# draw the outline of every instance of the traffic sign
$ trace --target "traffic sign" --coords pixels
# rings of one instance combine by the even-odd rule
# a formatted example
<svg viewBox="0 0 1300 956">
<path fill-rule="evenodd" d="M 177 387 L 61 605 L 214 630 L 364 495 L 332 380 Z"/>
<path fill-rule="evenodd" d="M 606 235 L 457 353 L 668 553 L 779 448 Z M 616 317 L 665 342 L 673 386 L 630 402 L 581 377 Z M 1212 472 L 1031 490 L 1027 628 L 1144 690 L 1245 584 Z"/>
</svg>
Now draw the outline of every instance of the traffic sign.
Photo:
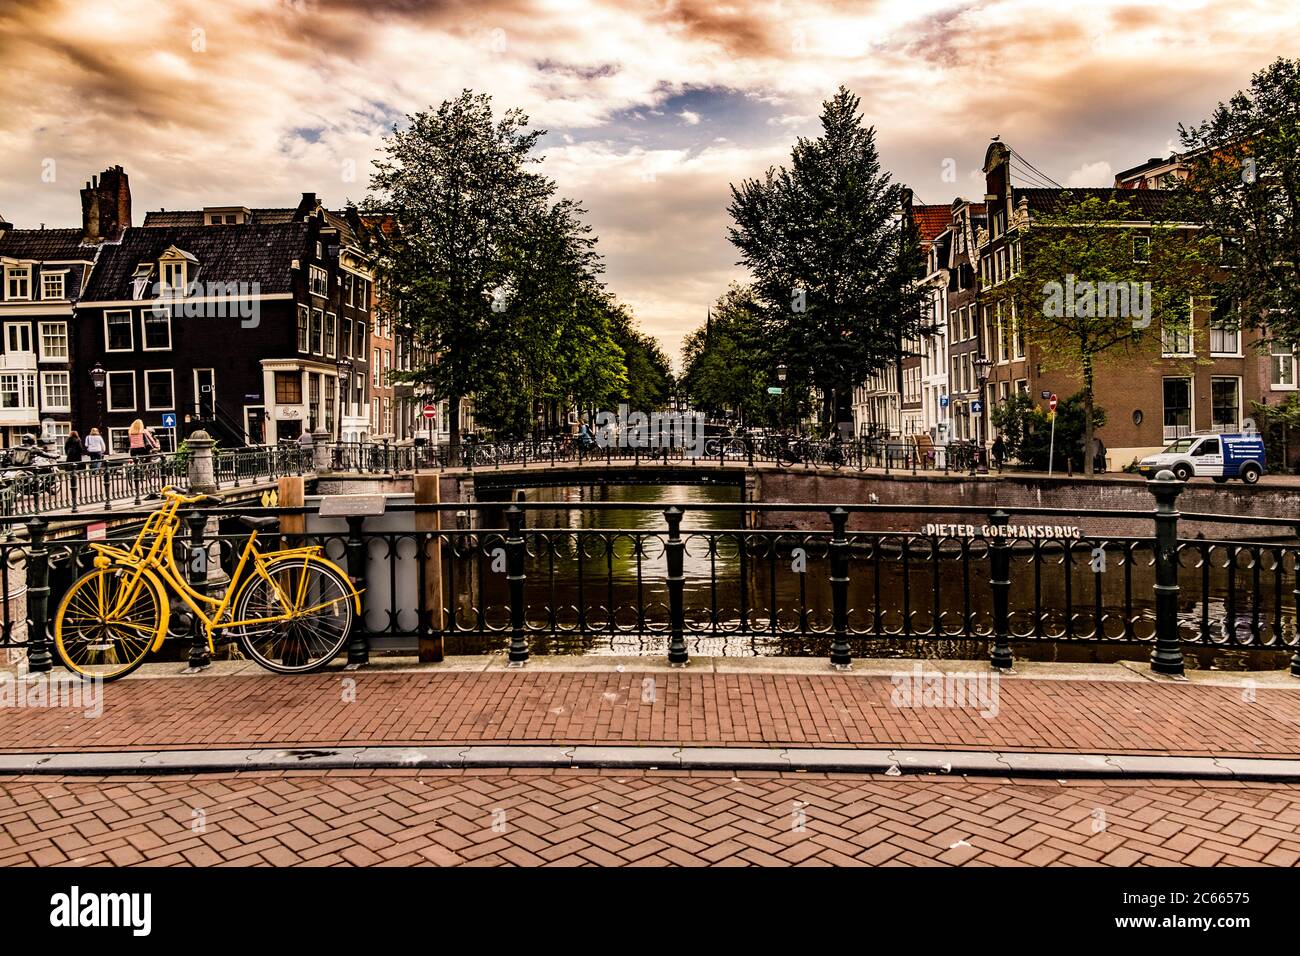
<svg viewBox="0 0 1300 956">
<path fill-rule="evenodd" d="M 436 406 L 427 403 L 423 408 L 423 417 L 428 420 L 436 418 L 437 411 Z"/>
<path fill-rule="evenodd" d="M 767 393 L 771 395 L 779 395 L 783 393 L 782 387 L 771 386 L 767 388 Z"/>
<path fill-rule="evenodd" d="M 946 394 L 940 396 L 939 402 L 940 408 L 947 408 L 949 405 L 949 396 Z"/>
<path fill-rule="evenodd" d="M 1051 393 L 1048 400 L 1049 411 L 1050 410 L 1054 412 L 1056 410 L 1058 403 L 1058 399 L 1056 393 Z"/>
<path fill-rule="evenodd" d="M 176 413 L 164 413 L 161 417 L 161 426 L 164 428 L 175 428 L 177 423 Z"/>
<path fill-rule="evenodd" d="M 983 406 L 981 400 L 974 400 L 971 404 L 971 409 L 972 413 L 977 414 L 981 414 Z"/>
</svg>

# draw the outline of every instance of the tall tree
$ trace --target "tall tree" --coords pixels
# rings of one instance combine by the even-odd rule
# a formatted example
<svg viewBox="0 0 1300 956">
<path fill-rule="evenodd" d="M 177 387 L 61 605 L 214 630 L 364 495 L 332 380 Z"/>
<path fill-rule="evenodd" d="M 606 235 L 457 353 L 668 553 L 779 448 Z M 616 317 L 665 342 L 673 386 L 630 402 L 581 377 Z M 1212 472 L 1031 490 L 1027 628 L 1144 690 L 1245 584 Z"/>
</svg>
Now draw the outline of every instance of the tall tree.
<svg viewBox="0 0 1300 956">
<path fill-rule="evenodd" d="M 1290 348 L 1300 341 L 1300 60 L 1280 58 L 1252 77 L 1249 90 L 1238 91 L 1225 103 L 1219 103 L 1210 118 L 1192 127 L 1179 126 L 1188 174 L 1178 188 L 1189 218 L 1205 225 L 1207 233 L 1223 244 L 1223 260 L 1227 268 L 1220 293 L 1238 303 L 1242 314 L 1267 327 L 1274 342 Z"/>
<path fill-rule="evenodd" d="M 1021 230 L 1019 264 L 1007 284 L 980 291 L 981 305 L 1014 305 L 1014 319 L 1028 347 L 1036 348 L 1042 365 L 1066 370 L 1080 378 L 1085 450 L 1093 447 L 1096 420 L 1095 379 L 1098 364 L 1122 354 L 1130 358 L 1140 348 L 1163 335 L 1191 337 L 1195 330 L 1191 303 L 1210 290 L 1214 268 L 1206 253 L 1211 244 L 1197 232 L 1169 222 L 1156 223 L 1145 236 L 1150 246 L 1136 246 L 1132 222 L 1145 216 L 1133 210 L 1122 190 L 1105 200 L 1094 195 L 1077 202 L 1067 193 L 1063 204 L 1054 212 L 1040 214 Z M 1093 474 L 1093 456 L 1084 451 L 1085 473 Z M 1003 335 L 1011 335 L 1012 314 L 1004 314 Z"/>
<path fill-rule="evenodd" d="M 671 363 L 657 340 L 639 329 L 632 314 L 622 305 L 611 304 L 610 315 L 613 340 L 622 349 L 627 376 L 626 385 L 619 398 L 627 402 L 632 409 L 646 412 L 664 409 L 676 387 Z"/>
<path fill-rule="evenodd" d="M 779 360 L 773 358 L 765 342 L 761 310 L 749 287 L 733 284 L 714 304 L 708 322 L 688 335 L 683 346 L 682 389 L 695 407 L 714 414 L 737 414 L 743 422 L 751 424 L 764 417 L 770 403 L 764 389 L 775 381 L 775 368 Z"/>
<path fill-rule="evenodd" d="M 553 183 L 528 167 L 539 160 L 529 154 L 544 130 L 527 130 L 528 118 L 515 109 L 494 120 L 490 97 L 467 90 L 436 108 L 408 117 L 408 124 L 384 139 L 385 157 L 375 161 L 368 210 L 386 217 L 394 226 L 371 232 L 381 281 L 402 300 L 402 318 L 437 358 L 430 366 L 411 372 L 411 379 L 438 397 L 447 397 L 451 411 L 450 433 L 453 445 L 460 443 L 460 399 L 484 386 L 493 377 L 491 359 L 483 347 L 507 325 L 500 303 L 509 294 L 526 227 L 545 206 L 555 190 Z"/>
<path fill-rule="evenodd" d="M 729 240 L 741 251 L 740 263 L 748 267 L 774 345 L 789 368 L 791 381 L 807 381 L 823 392 L 823 415 L 828 425 L 843 420 L 852 386 L 900 359 L 903 340 L 931 331 L 920 310 L 923 295 L 916 283 L 921 259 L 914 232 L 904 220 L 904 191 L 882 170 L 875 144 L 875 128 L 864 126 L 859 98 L 843 87 L 823 105 L 821 135 L 815 139 L 800 138 L 792 150 L 790 167 L 769 170 L 764 178 L 731 186 Z"/>
</svg>

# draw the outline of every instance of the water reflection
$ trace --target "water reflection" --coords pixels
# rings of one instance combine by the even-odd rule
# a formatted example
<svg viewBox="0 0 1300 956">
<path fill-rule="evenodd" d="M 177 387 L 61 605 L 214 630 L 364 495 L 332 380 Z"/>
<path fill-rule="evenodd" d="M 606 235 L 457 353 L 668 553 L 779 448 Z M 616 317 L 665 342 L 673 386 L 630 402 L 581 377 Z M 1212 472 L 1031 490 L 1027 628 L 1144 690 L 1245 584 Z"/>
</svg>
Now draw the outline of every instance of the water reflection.
<svg viewBox="0 0 1300 956">
<path fill-rule="evenodd" d="M 740 489 L 733 486 L 668 485 L 530 490 L 529 500 L 553 500 L 563 508 L 528 512 L 527 616 L 534 653 L 666 654 L 668 607 L 665 506 L 683 504 L 685 598 L 688 645 L 692 653 L 731 656 L 829 654 L 832 621 L 827 534 L 742 530 L 739 513 L 692 510 L 690 504 L 740 501 Z M 982 541 L 955 542 L 888 534 L 851 536 L 849 628 L 860 635 L 850 641 L 855 657 L 986 658 L 991 621 L 988 554 Z M 1107 573 L 1093 573 L 1090 542 L 1043 542 L 1013 555 L 1010 602 L 1015 654 L 1022 659 L 1072 661 L 1144 660 L 1154 630 L 1150 544 L 1143 541 L 1107 542 Z M 1205 581 L 1192 568 L 1183 573 L 1184 632 L 1198 634 L 1208 610 L 1218 621 L 1228 593 L 1235 594 L 1238 635 L 1251 598 L 1236 581 L 1230 593 L 1218 572 Z M 457 621 L 474 628 L 480 615 L 491 627 L 504 627 L 509 617 L 504 574 L 463 575 L 457 595 Z M 1187 649 L 1201 667 L 1283 666 L 1287 653 Z M 449 637 L 453 653 L 504 647 L 505 635 Z M 1283 602 L 1265 609 L 1263 634 L 1277 621 L 1289 640 L 1295 617 Z M 582 501 L 654 502 L 651 508 L 583 509 Z M 1209 603 L 1201 601 L 1201 587 L 1208 583 Z M 467 566 L 482 567 L 467 555 Z M 1077 642 L 1097 635 L 1102 641 Z"/>
</svg>

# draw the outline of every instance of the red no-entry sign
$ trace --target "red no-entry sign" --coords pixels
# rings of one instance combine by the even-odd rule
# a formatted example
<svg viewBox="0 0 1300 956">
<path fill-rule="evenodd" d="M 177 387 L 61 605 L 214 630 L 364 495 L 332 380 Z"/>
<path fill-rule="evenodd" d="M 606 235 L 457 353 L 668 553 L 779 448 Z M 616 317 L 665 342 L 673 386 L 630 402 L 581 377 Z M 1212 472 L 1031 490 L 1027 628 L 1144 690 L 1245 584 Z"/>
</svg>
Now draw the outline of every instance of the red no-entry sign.
<svg viewBox="0 0 1300 956">
<path fill-rule="evenodd" d="M 1052 393 L 1049 398 L 1048 402 L 1049 410 L 1054 411 L 1057 409 L 1058 399 L 1056 393 Z"/>
<path fill-rule="evenodd" d="M 424 405 L 422 414 L 425 419 L 431 420 L 436 417 L 436 406 L 429 404 Z"/>
</svg>

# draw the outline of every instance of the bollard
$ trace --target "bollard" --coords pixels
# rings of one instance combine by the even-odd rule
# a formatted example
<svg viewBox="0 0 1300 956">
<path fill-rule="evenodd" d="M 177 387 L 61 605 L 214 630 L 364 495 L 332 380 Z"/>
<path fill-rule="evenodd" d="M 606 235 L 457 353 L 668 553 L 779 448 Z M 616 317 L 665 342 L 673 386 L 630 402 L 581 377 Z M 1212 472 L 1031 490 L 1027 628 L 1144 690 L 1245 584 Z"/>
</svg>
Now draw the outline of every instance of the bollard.
<svg viewBox="0 0 1300 956">
<path fill-rule="evenodd" d="M 347 516 L 348 536 L 345 544 L 347 556 L 347 569 L 355 587 L 362 595 L 362 608 L 348 641 L 348 666 L 360 666 L 368 663 L 369 654 L 365 615 L 366 587 L 366 549 L 364 539 L 360 536 L 365 516 Z"/>
<path fill-rule="evenodd" d="M 197 430 L 191 434 L 187 440 L 190 454 L 187 463 L 187 478 L 191 492 L 195 494 L 211 494 L 219 489 L 215 474 L 213 449 L 216 443 L 205 430 Z"/>
<path fill-rule="evenodd" d="M 202 511 L 196 510 L 185 516 L 189 526 L 190 544 L 187 566 L 187 581 L 194 590 L 201 594 L 207 594 L 208 568 L 208 555 L 204 538 L 207 516 Z M 187 665 L 192 669 L 199 669 L 209 666 L 211 659 L 206 637 L 202 623 L 197 615 L 192 615 L 192 638 Z"/>
<path fill-rule="evenodd" d="M 685 667 L 690 659 L 684 639 L 684 558 L 685 544 L 681 536 L 682 508 L 671 506 L 663 512 L 668 525 L 669 534 L 665 547 L 667 563 L 667 584 L 670 601 L 670 642 L 668 652 L 668 664 L 677 667 Z"/>
<path fill-rule="evenodd" d="M 1178 615 L 1178 578 L 1177 527 L 1179 515 L 1176 505 L 1176 499 L 1186 485 L 1167 470 L 1163 470 L 1148 484 L 1156 499 L 1155 524 L 1155 581 L 1156 642 L 1151 657 L 1151 667 L 1154 672 L 1175 675 L 1184 675 L 1184 662 L 1179 634 Z"/>
<path fill-rule="evenodd" d="M 845 533 L 848 513 L 845 509 L 838 507 L 829 512 L 833 530 L 829 547 L 830 553 L 830 579 L 833 601 L 833 624 L 834 638 L 831 649 L 830 664 L 834 669 L 845 670 L 850 668 L 852 660 L 847 640 L 848 625 L 849 545 Z"/>
<path fill-rule="evenodd" d="M 522 532 L 523 510 L 513 504 L 505 511 L 508 527 L 507 536 L 505 540 L 511 623 L 511 638 L 508 657 L 508 667 L 522 667 L 529 659 L 529 650 L 525 634 L 525 607 L 524 603 L 525 565 L 525 542 Z"/>
<path fill-rule="evenodd" d="M 1009 641 L 1009 605 L 1011 545 L 1006 536 L 1009 515 L 1000 509 L 991 514 L 991 523 L 997 530 L 990 545 L 990 580 L 993 616 L 991 659 L 992 667 L 999 670 L 1010 670 L 1013 666 L 1014 660 Z"/>
<path fill-rule="evenodd" d="M 49 554 L 45 539 L 48 523 L 39 518 L 34 518 L 26 524 L 29 540 L 27 571 L 27 643 L 28 671 L 32 673 L 51 671 L 52 659 L 47 632 L 49 595 L 50 589 L 48 584 Z"/>
</svg>

